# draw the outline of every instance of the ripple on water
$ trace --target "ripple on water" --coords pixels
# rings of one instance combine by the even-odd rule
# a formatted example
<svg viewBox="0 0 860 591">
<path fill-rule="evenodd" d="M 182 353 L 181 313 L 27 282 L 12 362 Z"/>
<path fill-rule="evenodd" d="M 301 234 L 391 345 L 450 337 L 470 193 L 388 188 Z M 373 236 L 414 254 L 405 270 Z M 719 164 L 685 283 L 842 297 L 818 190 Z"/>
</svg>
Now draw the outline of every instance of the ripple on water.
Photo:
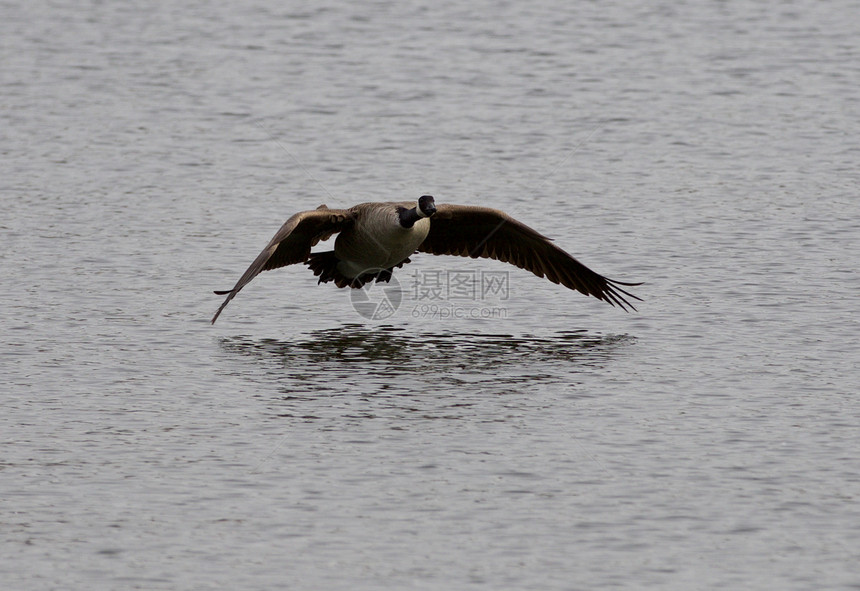
<svg viewBox="0 0 860 591">
<path fill-rule="evenodd" d="M 337 328 L 314 331 L 291 339 L 253 338 L 242 336 L 221 338 L 220 344 L 224 351 L 264 366 L 265 370 L 261 378 L 266 385 L 277 384 L 284 400 L 299 403 L 344 396 L 413 398 L 428 396 L 454 398 L 456 404 L 463 404 L 458 395 L 466 388 L 490 394 L 513 392 L 527 383 L 531 391 L 541 384 L 568 383 L 573 375 L 601 366 L 634 338 L 627 335 L 600 335 L 584 331 L 563 331 L 547 336 L 447 332 L 411 334 L 406 328 L 386 326 L 373 329 L 363 325 L 347 324 Z M 247 377 L 245 369 L 235 369 Z"/>
</svg>

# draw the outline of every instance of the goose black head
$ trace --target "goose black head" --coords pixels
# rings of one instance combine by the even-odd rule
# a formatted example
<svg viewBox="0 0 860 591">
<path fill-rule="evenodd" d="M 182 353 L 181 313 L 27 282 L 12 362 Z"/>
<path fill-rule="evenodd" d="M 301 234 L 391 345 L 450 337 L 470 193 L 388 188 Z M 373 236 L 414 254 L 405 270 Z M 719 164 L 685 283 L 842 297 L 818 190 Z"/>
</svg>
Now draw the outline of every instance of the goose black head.
<svg viewBox="0 0 860 591">
<path fill-rule="evenodd" d="M 430 217 L 436 213 L 436 209 L 435 202 L 433 197 L 429 195 L 424 195 L 419 198 L 417 211 L 421 217 Z"/>
<path fill-rule="evenodd" d="M 398 207 L 399 220 L 402 227 L 407 229 L 412 228 L 417 221 L 423 218 L 428 218 L 432 216 L 436 213 L 436 208 L 434 198 L 428 195 L 425 195 L 419 198 L 417 206 L 410 209 L 403 207 Z"/>
</svg>

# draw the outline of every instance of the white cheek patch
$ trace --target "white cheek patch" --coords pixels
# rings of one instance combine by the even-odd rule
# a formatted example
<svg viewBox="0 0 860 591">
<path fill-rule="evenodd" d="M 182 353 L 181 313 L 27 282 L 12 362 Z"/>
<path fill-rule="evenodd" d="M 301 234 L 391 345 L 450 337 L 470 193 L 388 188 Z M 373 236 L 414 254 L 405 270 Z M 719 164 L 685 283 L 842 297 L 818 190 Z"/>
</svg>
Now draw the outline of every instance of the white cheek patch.
<svg viewBox="0 0 860 591">
<path fill-rule="evenodd" d="M 419 206 L 415 208 L 417 213 L 419 217 L 424 218 L 428 217 L 428 215 L 424 213 L 420 207 L 421 206 Z"/>
</svg>

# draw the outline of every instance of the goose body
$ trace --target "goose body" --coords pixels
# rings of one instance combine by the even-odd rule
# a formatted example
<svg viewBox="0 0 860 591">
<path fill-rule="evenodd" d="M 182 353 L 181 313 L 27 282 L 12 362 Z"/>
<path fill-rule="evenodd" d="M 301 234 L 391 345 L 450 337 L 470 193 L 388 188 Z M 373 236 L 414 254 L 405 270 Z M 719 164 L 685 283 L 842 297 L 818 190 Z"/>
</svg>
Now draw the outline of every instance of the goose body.
<svg viewBox="0 0 860 591">
<path fill-rule="evenodd" d="M 423 217 L 415 221 L 411 227 L 402 227 L 398 208 L 407 208 L 413 204 L 393 203 L 366 203 L 350 208 L 356 218 L 352 227 L 340 232 L 335 242 L 334 253 L 338 260 L 338 271 L 347 278 L 353 279 L 370 269 L 388 269 L 398 265 L 415 252 L 428 235 L 430 228 L 430 217 Z"/>
<path fill-rule="evenodd" d="M 437 207 L 432 196 L 423 196 L 416 202 L 379 202 L 363 203 L 347 209 L 331 209 L 323 205 L 314 210 L 297 213 L 288 219 L 231 290 L 214 292 L 227 296 L 213 317 L 212 324 L 239 291 L 261 272 L 296 263 L 305 263 L 319 278 L 319 283 L 332 281 L 339 287 L 359 288 L 369 281 L 389 281 L 394 269 L 410 262 L 409 256 L 416 252 L 494 259 L 510 263 L 556 283 L 626 309 L 635 309 L 625 297 L 641 299 L 619 287 L 640 285 L 611 280 L 593 271 L 553 244 L 551 240 L 499 210 L 483 207 L 446 204 Z M 312 253 L 310 248 L 338 233 L 333 250 Z"/>
</svg>

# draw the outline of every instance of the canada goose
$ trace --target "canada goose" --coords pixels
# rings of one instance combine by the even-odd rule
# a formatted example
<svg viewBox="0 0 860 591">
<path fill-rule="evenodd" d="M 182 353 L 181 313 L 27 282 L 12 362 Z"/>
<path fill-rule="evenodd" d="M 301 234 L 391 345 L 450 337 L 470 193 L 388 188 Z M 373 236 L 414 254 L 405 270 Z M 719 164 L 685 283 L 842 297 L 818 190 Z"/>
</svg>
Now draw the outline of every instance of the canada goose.
<svg viewBox="0 0 860 591">
<path fill-rule="evenodd" d="M 227 296 L 211 320 L 213 324 L 231 299 L 260 272 L 303 262 L 320 278 L 318 283 L 334 281 L 337 286 L 359 288 L 371 280 L 389 282 L 394 268 L 410 262 L 409 256 L 417 251 L 431 254 L 491 258 L 516 265 L 553 282 L 626 309 L 636 309 L 624 296 L 642 300 L 618 286 L 641 285 L 611 280 L 591 270 L 536 231 L 499 210 L 485 207 L 444 204 L 437 207 L 432 196 L 424 195 L 416 202 L 379 202 L 363 203 L 347 209 L 330 209 L 323 204 L 315 210 L 297 213 L 287 220 L 231 290 L 213 292 Z M 339 232 L 333 251 L 311 253 L 311 247 Z"/>
</svg>

